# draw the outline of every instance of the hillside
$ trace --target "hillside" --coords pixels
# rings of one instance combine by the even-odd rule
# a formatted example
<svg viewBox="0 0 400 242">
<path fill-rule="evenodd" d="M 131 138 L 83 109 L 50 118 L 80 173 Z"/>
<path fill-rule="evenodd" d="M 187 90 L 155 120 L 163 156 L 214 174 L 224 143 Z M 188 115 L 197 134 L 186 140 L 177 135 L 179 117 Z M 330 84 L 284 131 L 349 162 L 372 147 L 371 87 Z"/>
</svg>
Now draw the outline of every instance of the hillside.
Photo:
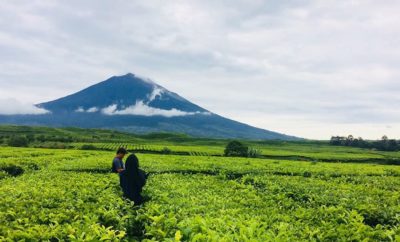
<svg viewBox="0 0 400 242">
<path fill-rule="evenodd" d="M 130 73 L 122 76 L 114 76 L 104 81 L 84 89 L 76 93 L 48 102 L 37 104 L 37 107 L 48 111 L 48 113 L 31 115 L 0 115 L 0 123 L 5 124 L 33 125 L 59 127 L 74 127 L 110 129 L 143 134 L 155 132 L 163 132 L 184 133 L 195 137 L 216 138 L 237 138 L 253 140 L 299 140 L 299 138 L 271 131 L 258 128 L 226 118 L 205 109 L 170 91 L 150 80 Z"/>
</svg>

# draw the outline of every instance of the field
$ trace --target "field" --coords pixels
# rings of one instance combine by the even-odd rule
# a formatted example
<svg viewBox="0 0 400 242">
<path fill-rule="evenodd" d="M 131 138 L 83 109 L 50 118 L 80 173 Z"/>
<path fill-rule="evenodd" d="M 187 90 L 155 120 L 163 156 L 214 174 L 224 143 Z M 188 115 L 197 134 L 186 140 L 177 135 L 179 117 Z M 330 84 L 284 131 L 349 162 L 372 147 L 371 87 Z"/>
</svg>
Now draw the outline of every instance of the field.
<svg viewBox="0 0 400 242">
<path fill-rule="evenodd" d="M 139 207 L 122 198 L 117 175 L 109 173 L 113 151 L 98 151 L 0 147 L 0 241 L 35 240 L 98 241 L 154 241 L 314 241 L 400 241 L 400 167 L 392 165 L 332 162 L 347 159 L 397 158 L 399 154 L 372 151 L 343 147 L 331 147 L 324 145 L 278 144 L 253 144 L 266 155 L 277 156 L 305 156 L 313 158 L 309 161 L 272 158 L 238 158 L 211 156 L 223 151 L 222 146 L 203 146 L 192 144 L 174 146 L 170 143 L 147 144 L 158 149 L 168 145 L 170 149 L 196 151 L 207 155 L 184 155 L 138 154 L 141 168 L 152 173 L 143 192 L 148 201 Z M 331 159 L 331 162 L 321 162 L 320 159 Z"/>
</svg>

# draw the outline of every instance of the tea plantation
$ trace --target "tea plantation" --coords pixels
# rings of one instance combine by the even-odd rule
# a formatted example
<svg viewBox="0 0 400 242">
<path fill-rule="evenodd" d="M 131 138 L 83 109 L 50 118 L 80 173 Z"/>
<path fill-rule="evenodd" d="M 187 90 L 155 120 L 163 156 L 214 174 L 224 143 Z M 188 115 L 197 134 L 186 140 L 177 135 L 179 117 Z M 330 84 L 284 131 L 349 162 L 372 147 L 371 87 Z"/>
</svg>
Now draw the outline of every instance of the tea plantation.
<svg viewBox="0 0 400 242">
<path fill-rule="evenodd" d="M 122 198 L 118 175 L 109 172 L 114 152 L 107 151 L 59 150 L 52 149 L 0 147 L 0 241 L 202 241 L 400 241 L 400 167 L 393 165 L 283 160 L 275 159 L 235 158 L 208 156 L 183 156 L 152 154 L 138 154 L 141 168 L 151 173 L 143 193 L 147 200 L 144 205 L 138 206 Z M 330 156 L 324 150 L 314 156 Z"/>
</svg>

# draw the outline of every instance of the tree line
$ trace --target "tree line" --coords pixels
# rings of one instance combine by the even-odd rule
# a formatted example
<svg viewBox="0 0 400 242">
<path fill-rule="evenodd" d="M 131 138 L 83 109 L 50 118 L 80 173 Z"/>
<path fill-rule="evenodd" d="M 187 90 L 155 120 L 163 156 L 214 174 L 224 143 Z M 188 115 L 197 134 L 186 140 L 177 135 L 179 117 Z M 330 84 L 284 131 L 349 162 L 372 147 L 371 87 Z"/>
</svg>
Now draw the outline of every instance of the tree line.
<svg viewBox="0 0 400 242">
<path fill-rule="evenodd" d="M 332 136 L 330 140 L 330 144 L 332 145 L 341 146 L 347 146 L 363 148 L 380 150 L 383 151 L 400 151 L 400 140 L 390 139 L 385 135 L 379 140 L 372 141 L 368 140 L 365 140 L 361 137 L 356 138 L 352 135 L 350 135 L 346 137 L 344 136 Z"/>
<path fill-rule="evenodd" d="M 73 137 L 69 136 L 65 136 L 45 135 L 36 135 L 30 134 L 24 135 L 20 135 L 16 134 L 18 135 L 0 135 L 0 145 L 3 144 L 14 147 L 25 147 L 30 146 L 28 145 L 32 143 L 57 142 L 66 143 L 77 142 L 77 139 Z"/>
</svg>

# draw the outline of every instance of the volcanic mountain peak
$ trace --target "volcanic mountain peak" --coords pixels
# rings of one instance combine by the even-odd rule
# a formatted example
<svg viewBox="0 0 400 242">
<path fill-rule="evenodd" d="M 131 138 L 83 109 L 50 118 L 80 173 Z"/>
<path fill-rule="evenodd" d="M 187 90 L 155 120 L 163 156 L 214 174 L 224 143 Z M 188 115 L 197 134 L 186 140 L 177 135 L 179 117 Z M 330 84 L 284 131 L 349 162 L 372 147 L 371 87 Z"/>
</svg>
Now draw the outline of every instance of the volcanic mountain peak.
<svg viewBox="0 0 400 242">
<path fill-rule="evenodd" d="M 32 125 L 61 126 L 70 126 L 90 128 L 105 128 L 138 133 L 161 132 L 173 132 L 184 133 L 199 137 L 226 138 L 267 139 L 298 140 L 298 138 L 254 127 L 222 117 L 196 105 L 175 93 L 170 91 L 147 78 L 140 77 L 131 73 L 120 76 L 115 76 L 70 95 L 49 102 L 38 104 L 37 106 L 48 111 L 40 114 L 24 115 L 0 115 L 0 123 Z"/>
<path fill-rule="evenodd" d="M 174 93 L 169 91 L 148 78 L 139 77 L 131 73 L 121 76 L 114 76 L 104 81 L 94 85 L 74 94 L 49 102 L 38 104 L 38 107 L 51 111 L 53 113 L 64 113 L 79 112 L 94 113 L 98 112 L 108 115 L 140 115 L 151 116 L 155 115 L 168 116 L 174 116 L 173 114 L 180 116 L 186 114 L 193 114 L 208 113 L 208 111 L 194 104 Z"/>
</svg>

